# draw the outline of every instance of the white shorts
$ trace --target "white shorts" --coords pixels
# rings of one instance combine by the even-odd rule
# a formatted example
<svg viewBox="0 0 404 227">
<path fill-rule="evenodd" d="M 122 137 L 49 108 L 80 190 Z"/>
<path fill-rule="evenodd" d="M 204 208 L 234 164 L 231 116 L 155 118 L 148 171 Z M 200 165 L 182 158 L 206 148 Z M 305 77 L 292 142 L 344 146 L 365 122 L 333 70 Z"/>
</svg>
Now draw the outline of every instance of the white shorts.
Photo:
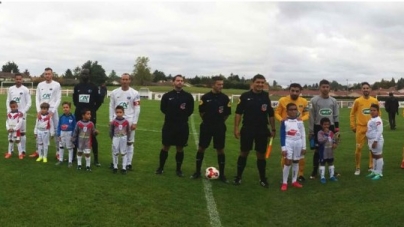
<svg viewBox="0 0 404 227">
<path fill-rule="evenodd" d="M 303 146 L 303 145 L 301 140 L 290 140 L 286 139 L 285 143 L 286 151 L 287 151 L 286 158 L 290 160 L 296 161 L 300 160 L 301 153 Z"/>
<path fill-rule="evenodd" d="M 38 129 L 37 136 L 36 140 L 37 144 L 38 145 L 49 146 L 50 132 L 48 131 L 39 131 Z"/>
<path fill-rule="evenodd" d="M 91 149 L 85 149 L 81 150 L 78 150 L 79 153 L 90 154 L 91 153 Z"/>
<path fill-rule="evenodd" d="M 60 140 L 59 146 L 63 149 L 64 148 L 69 149 L 73 148 L 71 138 L 72 140 L 72 131 L 61 131 Z"/>
<path fill-rule="evenodd" d="M 13 132 L 12 133 L 8 133 L 8 141 L 12 141 L 14 142 L 18 140 L 19 142 L 21 135 L 21 134 L 19 130 Z"/>
<path fill-rule="evenodd" d="M 376 148 L 372 148 L 372 145 L 374 140 L 369 140 L 368 142 L 369 150 L 375 155 L 380 155 L 384 152 L 383 151 L 384 140 L 381 140 L 377 141 L 377 146 Z"/>
<path fill-rule="evenodd" d="M 121 136 L 123 137 L 113 137 L 112 140 L 112 151 L 114 155 L 118 155 L 119 153 L 123 155 L 127 153 L 128 146 L 127 145 L 127 137 L 125 136 Z"/>
</svg>

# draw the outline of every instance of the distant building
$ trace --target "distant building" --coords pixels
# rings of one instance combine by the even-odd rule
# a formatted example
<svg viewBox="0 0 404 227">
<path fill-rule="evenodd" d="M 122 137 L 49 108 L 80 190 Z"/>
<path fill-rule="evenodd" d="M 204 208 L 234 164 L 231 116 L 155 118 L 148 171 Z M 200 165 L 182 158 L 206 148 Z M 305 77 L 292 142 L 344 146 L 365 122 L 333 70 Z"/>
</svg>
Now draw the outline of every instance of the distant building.
<svg viewBox="0 0 404 227">
<path fill-rule="evenodd" d="M 14 77 L 16 73 L 2 72 L 0 72 L 0 81 L 13 81 L 14 79 Z M 32 77 L 27 75 L 23 73 L 21 73 L 24 82 L 30 82 L 32 81 Z"/>
</svg>

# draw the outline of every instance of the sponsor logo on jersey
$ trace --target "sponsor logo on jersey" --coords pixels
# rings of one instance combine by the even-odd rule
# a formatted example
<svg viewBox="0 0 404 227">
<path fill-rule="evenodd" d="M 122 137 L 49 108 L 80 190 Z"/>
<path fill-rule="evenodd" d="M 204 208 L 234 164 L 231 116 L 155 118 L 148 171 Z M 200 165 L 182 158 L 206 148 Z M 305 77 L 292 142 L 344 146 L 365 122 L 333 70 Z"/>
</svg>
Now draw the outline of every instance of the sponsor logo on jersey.
<svg viewBox="0 0 404 227">
<path fill-rule="evenodd" d="M 262 111 L 266 111 L 267 109 L 267 104 L 262 104 L 261 109 Z"/>
<path fill-rule="evenodd" d="M 83 127 L 83 132 L 87 132 L 87 127 L 85 127 L 87 126 Z"/>
<path fill-rule="evenodd" d="M 297 130 L 293 129 L 292 129 L 288 131 L 287 134 L 287 135 L 291 136 L 295 136 L 297 134 Z"/>
<path fill-rule="evenodd" d="M 181 107 L 179 108 L 184 110 L 186 107 L 186 103 L 183 103 L 179 106 Z"/>
<path fill-rule="evenodd" d="M 79 97 L 79 102 L 82 103 L 89 103 L 90 101 L 90 95 L 88 94 L 80 94 Z"/>
<path fill-rule="evenodd" d="M 121 106 L 125 109 L 129 108 L 128 107 L 128 102 L 121 102 L 117 105 L 120 106 Z"/>
<path fill-rule="evenodd" d="M 370 109 L 368 108 L 364 108 L 366 109 L 362 109 L 362 113 L 366 115 L 369 115 L 370 113 Z"/>
<path fill-rule="evenodd" d="M 69 119 L 69 123 L 72 123 L 73 120 L 71 119 Z"/>
<path fill-rule="evenodd" d="M 120 124 L 118 127 L 119 130 L 122 130 L 123 128 L 124 127 Z"/>
<path fill-rule="evenodd" d="M 20 92 L 20 95 L 23 95 L 23 92 Z"/>
<path fill-rule="evenodd" d="M 18 103 L 20 103 L 20 97 L 14 97 L 12 100 Z"/>
<path fill-rule="evenodd" d="M 46 93 L 42 95 L 42 99 L 50 99 L 51 95 L 50 93 Z"/>
<path fill-rule="evenodd" d="M 334 113 L 333 112 L 330 108 L 324 108 L 319 110 L 319 114 L 322 116 L 330 116 Z"/>
</svg>

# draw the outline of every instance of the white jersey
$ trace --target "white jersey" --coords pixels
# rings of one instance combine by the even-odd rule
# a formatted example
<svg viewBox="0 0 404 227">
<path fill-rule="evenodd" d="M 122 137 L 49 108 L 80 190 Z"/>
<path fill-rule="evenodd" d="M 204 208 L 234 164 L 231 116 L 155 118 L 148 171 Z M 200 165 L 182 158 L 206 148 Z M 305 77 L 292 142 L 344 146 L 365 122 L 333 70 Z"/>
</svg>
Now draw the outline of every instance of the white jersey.
<svg viewBox="0 0 404 227">
<path fill-rule="evenodd" d="M 137 124 L 140 112 L 140 96 L 138 92 L 132 88 L 129 88 L 129 89 L 125 91 L 120 88 L 116 88 L 118 89 L 113 90 L 110 95 L 109 118 L 110 122 L 112 122 L 115 118 L 115 108 L 118 106 L 123 106 L 125 113 L 124 117 L 128 120 L 130 124 Z"/>
<path fill-rule="evenodd" d="M 6 105 L 7 109 L 7 112 L 10 112 L 11 110 L 9 106 L 9 102 L 13 100 L 17 102 L 18 106 L 18 110 L 22 112 L 25 115 L 29 110 L 32 104 L 29 89 L 23 85 L 22 84 L 19 88 L 16 85 L 12 86 L 8 89 Z"/>
<path fill-rule="evenodd" d="M 366 137 L 367 137 L 369 142 L 378 141 L 378 142 L 384 140 L 383 137 L 383 123 L 382 119 L 378 116 L 377 117 L 373 117 L 369 120 L 367 124 L 367 128 Z"/>
<path fill-rule="evenodd" d="M 44 103 L 45 102 L 50 104 L 50 106 L 49 111 L 55 114 L 56 113 L 57 115 L 57 111 L 61 101 L 61 88 L 59 83 L 55 81 L 50 81 L 52 82 L 48 83 L 45 81 L 38 83 L 36 94 L 36 106 L 37 112 L 40 112 L 40 104 Z"/>
</svg>

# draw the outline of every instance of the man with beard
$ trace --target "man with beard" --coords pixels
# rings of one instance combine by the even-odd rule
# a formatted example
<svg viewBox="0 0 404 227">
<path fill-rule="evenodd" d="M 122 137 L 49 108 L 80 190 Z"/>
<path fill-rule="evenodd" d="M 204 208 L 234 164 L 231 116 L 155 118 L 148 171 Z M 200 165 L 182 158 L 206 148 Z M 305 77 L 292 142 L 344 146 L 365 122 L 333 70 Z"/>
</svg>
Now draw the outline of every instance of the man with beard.
<svg viewBox="0 0 404 227">
<path fill-rule="evenodd" d="M 275 111 L 275 118 L 280 122 L 287 118 L 287 110 L 286 106 L 290 103 L 294 103 L 297 107 L 298 111 L 297 116 L 299 120 L 305 121 L 309 119 L 308 102 L 305 98 L 301 97 L 300 96 L 302 89 L 301 85 L 297 83 L 292 83 L 289 87 L 289 95 L 279 99 L 279 103 Z M 305 181 L 304 174 L 305 160 L 304 155 L 301 155 L 299 162 L 299 174 L 298 181 L 302 182 Z M 282 155 L 281 160 L 281 167 L 284 168 L 285 159 Z"/>
<path fill-rule="evenodd" d="M 356 169 L 354 173 L 356 175 L 360 175 L 360 170 L 361 152 L 362 148 L 365 143 L 367 128 L 367 124 L 371 117 L 370 112 L 370 108 L 372 104 L 378 104 L 378 100 L 375 98 L 370 96 L 370 92 L 371 90 L 369 82 L 361 82 L 362 90 L 362 94 L 364 94 L 355 100 L 350 113 L 350 126 L 356 137 L 356 142 L 355 159 Z M 368 171 L 373 171 L 373 161 L 372 156 L 369 150 L 369 162 Z"/>
<path fill-rule="evenodd" d="M 87 109 L 91 111 L 91 121 L 96 127 L 96 112 L 102 103 L 101 97 L 98 90 L 97 86 L 90 82 L 90 69 L 83 69 L 80 75 L 80 83 L 75 86 L 73 96 L 73 102 L 76 108 L 75 111 L 75 117 L 77 122 L 82 120 L 82 115 L 81 111 L 84 109 Z M 98 142 L 94 134 L 92 137 L 92 147 L 94 158 L 94 163 L 97 167 L 101 166 L 99 162 L 98 155 Z M 77 153 L 77 149 L 75 146 L 74 151 L 73 158 L 75 158 Z"/>
</svg>

